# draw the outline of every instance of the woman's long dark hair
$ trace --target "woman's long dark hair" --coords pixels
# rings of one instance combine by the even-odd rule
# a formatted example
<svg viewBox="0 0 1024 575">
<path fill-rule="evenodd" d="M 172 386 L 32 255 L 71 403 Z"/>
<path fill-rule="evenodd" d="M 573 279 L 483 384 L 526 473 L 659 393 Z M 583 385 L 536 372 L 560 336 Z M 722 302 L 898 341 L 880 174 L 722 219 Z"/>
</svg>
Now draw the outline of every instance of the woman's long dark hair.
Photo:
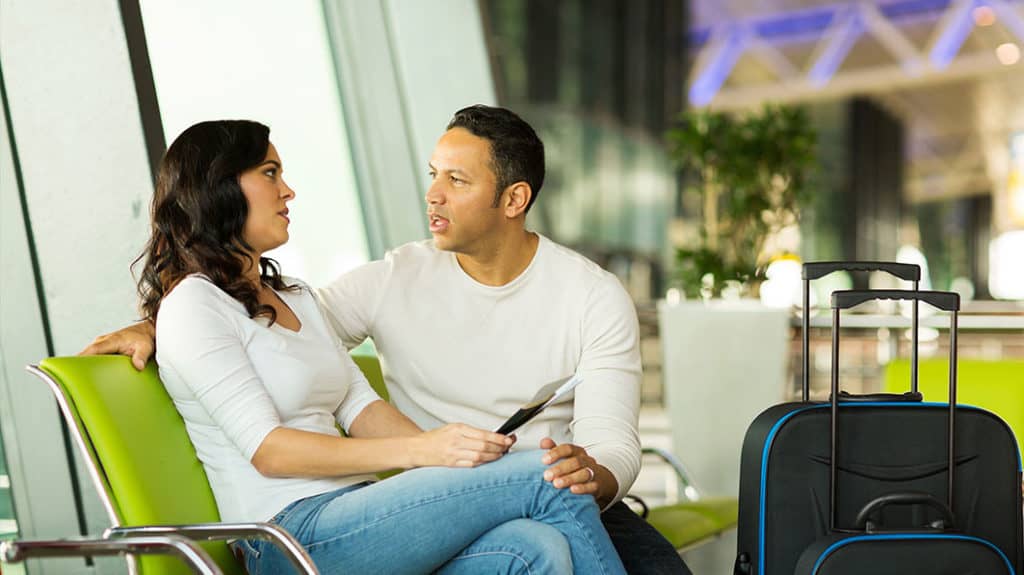
<svg viewBox="0 0 1024 575">
<path fill-rule="evenodd" d="M 155 321 L 162 299 L 184 278 L 193 273 L 203 274 L 219 288 L 243 304 L 250 317 L 267 316 L 272 324 L 277 319 L 273 307 L 258 303 L 258 288 L 243 276 L 244 269 L 252 262 L 252 248 L 243 238 L 242 233 L 248 214 L 248 204 L 238 179 L 242 173 L 263 163 L 269 146 L 269 127 L 256 122 L 241 120 L 222 120 L 197 123 L 185 130 L 171 145 L 161 161 L 151 209 L 151 235 L 143 252 L 133 263 L 133 267 L 144 261 L 138 284 L 143 320 Z M 277 262 L 269 258 L 259 257 L 260 281 L 277 290 L 298 289 L 283 282 Z"/>
</svg>

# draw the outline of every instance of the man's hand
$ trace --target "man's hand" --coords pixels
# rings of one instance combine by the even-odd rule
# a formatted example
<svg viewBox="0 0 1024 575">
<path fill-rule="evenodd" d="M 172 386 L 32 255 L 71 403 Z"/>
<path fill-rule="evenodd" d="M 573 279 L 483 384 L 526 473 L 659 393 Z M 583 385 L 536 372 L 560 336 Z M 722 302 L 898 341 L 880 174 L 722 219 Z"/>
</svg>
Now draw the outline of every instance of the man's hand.
<svg viewBox="0 0 1024 575">
<path fill-rule="evenodd" d="M 155 327 L 151 322 L 143 321 L 109 334 L 101 335 L 94 339 L 92 343 L 81 351 L 77 355 L 90 355 L 115 354 L 131 356 L 134 367 L 139 370 L 143 370 L 147 362 L 153 355 L 155 350 Z"/>
<path fill-rule="evenodd" d="M 542 456 L 542 462 L 551 466 L 544 473 L 545 480 L 549 481 L 557 488 L 569 487 L 572 493 L 593 495 L 601 507 L 610 503 L 618 492 L 618 482 L 609 470 L 596 462 L 594 458 L 588 455 L 585 449 L 577 445 L 567 443 L 558 445 L 550 438 L 543 438 L 540 444 L 540 448 L 548 451 Z"/>
</svg>

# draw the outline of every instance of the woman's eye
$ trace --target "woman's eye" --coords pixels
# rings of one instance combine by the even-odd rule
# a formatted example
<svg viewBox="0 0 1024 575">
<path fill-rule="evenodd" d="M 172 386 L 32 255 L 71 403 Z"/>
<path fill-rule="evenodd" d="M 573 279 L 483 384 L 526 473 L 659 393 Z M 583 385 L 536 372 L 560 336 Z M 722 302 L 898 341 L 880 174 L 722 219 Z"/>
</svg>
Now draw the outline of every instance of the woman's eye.
<svg viewBox="0 0 1024 575">
<path fill-rule="evenodd" d="M 452 177 L 451 179 L 453 183 L 460 184 L 464 183 L 464 180 L 461 179 L 456 177 Z"/>
<path fill-rule="evenodd" d="M 270 168 L 272 169 L 269 169 L 264 172 L 268 177 L 273 178 L 276 176 L 277 172 L 278 171 L 274 168 Z"/>
</svg>

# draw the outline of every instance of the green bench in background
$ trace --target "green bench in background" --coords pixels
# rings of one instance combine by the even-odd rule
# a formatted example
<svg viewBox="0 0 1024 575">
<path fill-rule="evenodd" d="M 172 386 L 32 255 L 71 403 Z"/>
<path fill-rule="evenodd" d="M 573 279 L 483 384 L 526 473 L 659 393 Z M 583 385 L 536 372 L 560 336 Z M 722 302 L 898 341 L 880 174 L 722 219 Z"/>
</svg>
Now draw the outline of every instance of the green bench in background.
<svg viewBox="0 0 1024 575">
<path fill-rule="evenodd" d="M 994 413 L 1007 423 L 1016 437 L 1019 450 L 1024 444 L 1024 360 L 996 360 L 960 359 L 957 368 L 957 403 L 983 408 Z M 948 362 L 944 359 L 923 359 L 919 365 L 919 388 L 926 401 L 948 402 Z M 885 367 L 883 391 L 901 393 L 909 389 L 910 375 L 910 360 L 899 359 L 891 362 Z"/>
<path fill-rule="evenodd" d="M 712 539 L 737 526 L 738 504 L 736 498 L 703 498 L 693 484 L 681 463 L 672 455 L 660 449 L 646 448 L 644 453 L 662 458 L 673 468 L 680 482 L 680 491 L 688 500 L 679 503 L 648 509 L 644 505 L 644 515 L 649 523 L 665 536 L 680 553 L 684 552 Z M 374 355 L 360 350 L 352 354 L 353 358 L 377 393 L 385 400 L 389 399 L 378 358 Z"/>
</svg>

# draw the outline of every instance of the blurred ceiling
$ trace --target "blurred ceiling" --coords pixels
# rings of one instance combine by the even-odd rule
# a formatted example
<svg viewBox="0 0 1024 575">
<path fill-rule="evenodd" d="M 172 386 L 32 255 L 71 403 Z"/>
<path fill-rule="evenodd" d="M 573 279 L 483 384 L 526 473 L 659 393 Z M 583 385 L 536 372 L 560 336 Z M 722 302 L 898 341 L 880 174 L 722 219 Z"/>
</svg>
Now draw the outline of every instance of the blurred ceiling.
<svg viewBox="0 0 1024 575">
<path fill-rule="evenodd" d="M 690 105 L 715 109 L 746 109 L 768 102 L 794 102 L 841 98 L 859 95 L 871 97 L 903 119 L 907 132 L 905 193 L 911 202 L 1005 191 L 1009 170 L 1009 141 L 1011 133 L 1024 130 L 1024 0 L 876 0 L 856 2 L 809 0 L 692 0 L 691 42 L 698 53 L 689 83 Z"/>
</svg>

